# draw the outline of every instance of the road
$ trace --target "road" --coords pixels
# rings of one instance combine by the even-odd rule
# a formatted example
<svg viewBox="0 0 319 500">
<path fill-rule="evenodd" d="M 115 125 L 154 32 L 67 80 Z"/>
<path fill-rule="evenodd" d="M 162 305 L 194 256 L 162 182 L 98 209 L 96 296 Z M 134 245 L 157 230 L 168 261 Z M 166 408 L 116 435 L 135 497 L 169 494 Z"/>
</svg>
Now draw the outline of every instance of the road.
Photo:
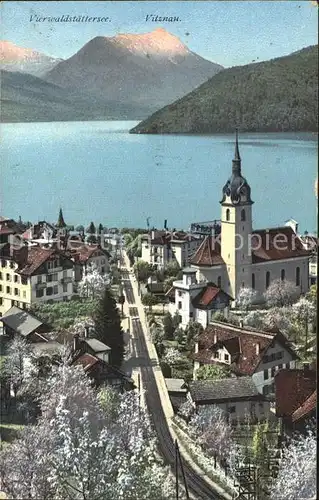
<svg viewBox="0 0 319 500">
<path fill-rule="evenodd" d="M 129 308 L 129 313 L 131 317 L 132 331 L 134 339 L 136 356 L 139 358 L 142 385 L 145 389 L 145 396 L 146 402 L 158 440 L 160 452 L 167 463 L 173 468 L 175 464 L 175 446 L 162 408 L 161 401 L 152 367 L 152 361 L 149 356 L 142 325 L 138 316 L 138 308 L 134 306 L 135 302 L 133 287 L 130 281 L 130 276 L 128 272 L 124 270 L 123 277 L 123 282 L 128 304 L 133 304 Z M 184 467 L 187 484 L 191 494 L 197 499 L 209 500 L 220 500 L 224 498 L 213 491 L 203 478 L 198 475 L 184 459 Z"/>
</svg>

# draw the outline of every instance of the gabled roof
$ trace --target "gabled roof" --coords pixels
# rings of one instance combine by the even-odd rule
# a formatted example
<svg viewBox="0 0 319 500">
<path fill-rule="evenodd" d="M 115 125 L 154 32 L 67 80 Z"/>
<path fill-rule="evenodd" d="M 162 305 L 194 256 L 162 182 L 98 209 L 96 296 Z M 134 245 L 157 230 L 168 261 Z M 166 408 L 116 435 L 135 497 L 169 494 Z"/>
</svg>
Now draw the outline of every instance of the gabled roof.
<svg viewBox="0 0 319 500">
<path fill-rule="evenodd" d="M 292 417 L 292 422 L 296 422 L 312 414 L 315 410 L 317 406 L 317 391 L 315 390 L 298 409 L 293 412 Z"/>
<path fill-rule="evenodd" d="M 26 311 L 19 308 L 13 305 L 1 318 L 2 323 L 21 335 L 25 337 L 34 332 L 44 323 L 39 320 Z"/>
<path fill-rule="evenodd" d="M 215 300 L 219 296 L 227 301 L 234 300 L 230 296 L 218 287 L 213 283 L 207 283 L 207 285 L 192 299 L 192 303 L 195 308 L 201 309 L 205 309 L 211 305 Z"/>
<path fill-rule="evenodd" d="M 96 353 L 107 352 L 111 350 L 111 348 L 102 342 L 97 339 L 93 338 L 84 338 L 80 340 L 82 340 Z"/>
<path fill-rule="evenodd" d="M 218 361 L 213 359 L 213 352 L 217 349 L 219 345 L 223 344 L 234 358 L 229 368 L 238 375 L 252 375 L 255 371 L 262 360 L 263 356 L 274 341 L 278 341 L 297 359 L 298 357 L 289 346 L 285 337 L 279 333 L 274 334 L 239 328 L 228 324 L 222 324 L 216 322 L 207 327 L 203 333 L 199 335 L 199 348 L 198 352 L 191 355 L 192 359 L 204 364 L 218 364 Z"/>
<path fill-rule="evenodd" d="M 193 401 L 198 404 L 212 404 L 220 402 L 228 402 L 226 401 L 234 402 L 238 400 L 261 399 L 265 398 L 260 394 L 251 377 L 246 377 L 232 378 L 234 377 L 217 380 L 198 380 L 189 382 L 189 391 Z"/>
<path fill-rule="evenodd" d="M 74 244 L 73 250 L 71 250 L 71 254 L 70 252 L 71 257 L 77 256 L 78 259 L 81 264 L 85 264 L 88 260 L 96 255 L 100 254 L 104 255 L 109 258 L 110 256 L 109 252 L 108 251 L 100 247 L 102 246 L 95 244 L 89 245 L 88 243 L 87 245 L 77 241 L 78 240 L 74 240 L 74 242 L 72 242 L 72 246 Z"/>
<path fill-rule="evenodd" d="M 184 379 L 166 378 L 165 377 L 165 381 L 168 392 L 187 392 L 187 388 Z"/>
<path fill-rule="evenodd" d="M 305 370 L 299 369 L 286 369 L 278 372 L 275 376 L 276 413 L 277 417 L 292 417 L 293 413 L 302 406 L 311 395 L 316 388 L 316 372 L 309 369 Z"/>
<path fill-rule="evenodd" d="M 257 230 L 253 231 L 251 242 L 252 252 L 252 262 L 256 263 L 275 260 L 287 259 L 295 257 L 305 257 L 310 255 L 309 251 L 305 249 L 303 244 L 299 237 L 294 232 L 292 228 L 288 226 L 283 227 Z"/>
<path fill-rule="evenodd" d="M 40 246 L 27 247 L 22 248 L 14 254 L 13 260 L 15 260 L 18 264 L 18 272 L 23 275 L 30 276 L 42 265 L 51 258 L 55 257 L 62 256 L 66 259 L 71 261 L 66 255 L 66 254 L 53 247 L 48 248 L 44 248 Z"/>
<path fill-rule="evenodd" d="M 71 365 L 81 365 L 85 371 L 89 373 L 93 368 L 99 365 L 102 372 L 109 379 L 124 379 L 130 382 L 133 382 L 131 378 L 127 374 L 111 365 L 105 361 L 98 357 L 87 353 L 84 353 L 73 361 Z"/>
<path fill-rule="evenodd" d="M 221 249 L 219 241 L 212 236 L 207 236 L 203 241 L 193 256 L 191 260 L 192 265 L 200 266 L 204 266 L 211 267 L 217 265 L 221 265 L 225 264 L 225 263 L 221 256 Z"/>
</svg>

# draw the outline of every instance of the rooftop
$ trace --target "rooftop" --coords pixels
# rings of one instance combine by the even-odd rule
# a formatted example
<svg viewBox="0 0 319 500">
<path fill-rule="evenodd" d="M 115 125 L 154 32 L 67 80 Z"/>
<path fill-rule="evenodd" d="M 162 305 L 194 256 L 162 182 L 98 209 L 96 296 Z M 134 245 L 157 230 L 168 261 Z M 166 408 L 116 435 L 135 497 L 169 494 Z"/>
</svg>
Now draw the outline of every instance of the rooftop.
<svg viewBox="0 0 319 500">
<path fill-rule="evenodd" d="M 198 380 L 189 382 L 189 390 L 191 397 L 194 402 L 199 404 L 204 403 L 225 402 L 229 400 L 234 401 L 244 399 L 249 399 L 264 398 L 258 391 L 251 377 L 240 377 L 238 378 L 229 378 L 218 380 Z"/>
<path fill-rule="evenodd" d="M 316 389 L 316 373 L 314 370 L 306 369 L 286 369 L 278 372 L 275 377 L 276 412 L 277 417 L 290 417 L 303 405 Z"/>
<path fill-rule="evenodd" d="M 2 323 L 21 335 L 26 337 L 33 332 L 37 330 L 37 329 L 44 324 L 39 320 L 26 311 L 19 308 L 13 305 L 1 318 Z"/>
<path fill-rule="evenodd" d="M 184 379 L 165 378 L 165 382 L 167 387 L 168 392 L 187 392 L 187 388 Z"/>
</svg>

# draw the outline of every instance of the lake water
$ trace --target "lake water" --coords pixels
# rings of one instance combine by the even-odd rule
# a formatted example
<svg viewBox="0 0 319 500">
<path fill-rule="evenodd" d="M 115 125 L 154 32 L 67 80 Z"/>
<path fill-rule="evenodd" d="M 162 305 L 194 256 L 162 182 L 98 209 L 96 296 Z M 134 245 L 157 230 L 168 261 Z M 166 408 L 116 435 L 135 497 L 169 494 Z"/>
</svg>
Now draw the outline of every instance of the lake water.
<svg viewBox="0 0 319 500">
<path fill-rule="evenodd" d="M 33 221 L 40 220 L 56 221 L 60 205 L 62 206 L 67 224 L 88 224 L 91 220 L 109 227 L 114 226 L 146 227 L 146 217 L 150 217 L 150 224 L 161 228 L 166 218 L 169 227 L 186 228 L 194 221 L 206 221 L 220 218 L 220 208 L 221 190 L 231 171 L 234 148 L 234 135 L 188 136 L 132 135 L 127 132 L 136 122 L 63 122 L 58 123 L 1 124 L 2 154 L 2 195 L 1 214 L 11 218 L 21 218 Z M 281 225 L 291 217 L 299 222 L 301 231 L 312 231 L 316 229 L 316 200 L 314 192 L 314 185 L 317 174 L 317 143 L 315 135 L 303 133 L 295 134 L 240 134 L 240 150 L 243 174 L 247 179 L 252 189 L 254 229 Z"/>
</svg>

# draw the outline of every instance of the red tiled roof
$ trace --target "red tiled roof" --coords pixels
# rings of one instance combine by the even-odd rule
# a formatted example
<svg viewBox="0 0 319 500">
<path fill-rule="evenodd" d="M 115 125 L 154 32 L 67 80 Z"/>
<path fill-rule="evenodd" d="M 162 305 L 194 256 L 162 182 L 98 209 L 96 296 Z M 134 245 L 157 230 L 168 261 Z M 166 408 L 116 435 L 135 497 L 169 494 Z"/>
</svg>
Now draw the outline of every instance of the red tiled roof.
<svg viewBox="0 0 319 500">
<path fill-rule="evenodd" d="M 193 360 L 206 364 L 215 364 L 217 360 L 213 359 L 213 347 L 223 343 L 232 356 L 238 354 L 233 361 L 230 367 L 235 373 L 242 375 L 252 375 L 261 361 L 266 351 L 278 335 L 261 332 L 250 331 L 228 325 L 215 324 L 209 326 L 199 337 L 199 351 L 191 356 Z M 214 338 L 216 334 L 218 344 L 214 344 Z"/>
<path fill-rule="evenodd" d="M 73 363 L 73 365 L 81 365 L 86 372 L 88 370 L 97 363 L 99 362 L 99 359 L 91 354 L 85 353 L 76 359 Z"/>
<path fill-rule="evenodd" d="M 191 264 L 199 266 L 205 266 L 212 267 L 210 266 L 225 264 L 225 263 L 221 256 L 221 250 L 220 243 L 212 236 L 207 236 L 197 250 L 191 260 Z"/>
<path fill-rule="evenodd" d="M 311 413 L 316 409 L 317 403 L 317 391 L 315 390 L 298 409 L 293 412 L 292 417 L 292 422 L 296 422 L 305 417 Z"/>
<path fill-rule="evenodd" d="M 69 259 L 66 255 L 55 248 L 44 248 L 40 246 L 36 246 L 32 247 L 24 247 L 14 252 L 13 260 L 19 264 L 18 272 L 23 275 L 30 276 L 43 264 L 52 257 L 59 256 L 63 255 L 65 259 Z"/>
<path fill-rule="evenodd" d="M 290 369 L 278 371 L 275 377 L 276 412 L 277 417 L 291 417 L 294 412 L 306 401 L 316 388 L 316 372 L 312 370 Z"/>
<path fill-rule="evenodd" d="M 267 261 L 286 259 L 296 257 L 306 256 L 311 255 L 309 251 L 305 249 L 299 237 L 296 235 L 291 227 L 285 226 L 277 228 L 257 230 L 253 232 L 251 243 L 252 249 L 252 262 L 255 263 Z"/>
<path fill-rule="evenodd" d="M 100 252 L 104 255 L 108 255 L 108 253 L 102 249 L 99 245 L 86 245 L 82 244 L 82 245 L 76 248 L 73 253 L 79 256 L 79 261 L 80 263 L 84 263 L 88 260 L 93 257 L 96 252 Z"/>
<path fill-rule="evenodd" d="M 212 283 L 208 283 L 199 293 L 198 295 L 193 298 L 192 302 L 193 306 L 197 308 L 206 307 L 212 303 L 216 297 L 220 294 L 226 295 L 231 300 L 233 299 L 232 298 L 222 290 L 218 287 Z"/>
</svg>

